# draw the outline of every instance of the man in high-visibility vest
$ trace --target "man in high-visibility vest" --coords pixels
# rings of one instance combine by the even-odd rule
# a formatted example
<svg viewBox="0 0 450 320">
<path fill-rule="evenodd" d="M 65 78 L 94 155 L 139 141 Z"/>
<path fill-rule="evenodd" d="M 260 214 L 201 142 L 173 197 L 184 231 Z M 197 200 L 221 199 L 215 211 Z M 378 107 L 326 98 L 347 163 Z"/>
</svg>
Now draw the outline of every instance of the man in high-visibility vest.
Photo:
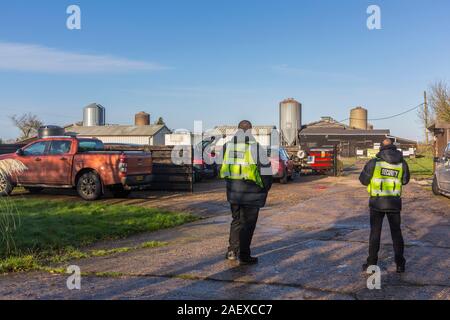
<svg viewBox="0 0 450 320">
<path fill-rule="evenodd" d="M 369 205 L 370 209 L 370 225 L 371 227 L 369 245 L 369 256 L 366 264 L 363 265 L 364 272 L 370 265 L 377 265 L 378 261 L 378 254 L 380 247 L 380 240 L 383 221 L 385 214 L 389 221 L 395 256 L 395 260 L 397 267 L 397 273 L 405 273 L 404 242 L 401 229 L 402 191 L 403 186 L 409 183 L 410 178 L 410 174 L 408 165 L 404 159 L 402 154 L 396 147 L 391 139 L 385 139 L 382 143 L 381 149 L 376 158 L 369 161 L 364 168 L 359 178 L 361 183 L 367 187 L 370 197 Z"/>
<path fill-rule="evenodd" d="M 227 186 L 227 199 L 231 206 L 232 217 L 232 221 L 230 229 L 229 246 L 226 259 L 234 261 L 239 259 L 241 265 L 255 264 L 259 261 L 256 257 L 252 257 L 250 247 L 257 221 L 260 209 L 265 206 L 267 196 L 272 184 L 272 173 L 271 166 L 266 150 L 256 142 L 255 138 L 251 135 L 252 126 L 249 121 L 244 120 L 239 123 L 238 132 L 223 148 L 223 156 L 220 177 L 226 180 Z"/>
</svg>

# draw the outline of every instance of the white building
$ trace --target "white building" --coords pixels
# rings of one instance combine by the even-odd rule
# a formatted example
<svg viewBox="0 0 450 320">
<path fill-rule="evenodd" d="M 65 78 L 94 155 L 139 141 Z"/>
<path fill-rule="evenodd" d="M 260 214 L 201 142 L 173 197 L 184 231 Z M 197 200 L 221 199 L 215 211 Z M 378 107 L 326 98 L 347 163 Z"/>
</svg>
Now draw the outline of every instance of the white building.
<svg viewBox="0 0 450 320">
<path fill-rule="evenodd" d="M 263 146 L 269 146 L 273 143 L 274 144 L 278 141 L 273 141 L 274 139 L 278 139 L 278 131 L 276 131 L 276 126 L 266 125 L 268 126 L 254 126 L 252 130 L 252 134 L 255 138 L 258 143 Z M 219 126 L 215 127 L 214 132 L 214 136 L 221 136 L 221 137 L 216 144 L 220 146 L 226 143 L 231 140 L 238 130 L 238 126 L 229 126 L 223 125 L 225 126 Z"/>
<path fill-rule="evenodd" d="M 170 130 L 164 125 L 106 125 L 104 126 L 75 126 L 66 128 L 66 132 L 70 133 L 74 133 L 79 137 L 97 138 L 106 143 L 134 144 L 137 145 L 165 145 L 165 135 L 170 133 Z"/>
</svg>

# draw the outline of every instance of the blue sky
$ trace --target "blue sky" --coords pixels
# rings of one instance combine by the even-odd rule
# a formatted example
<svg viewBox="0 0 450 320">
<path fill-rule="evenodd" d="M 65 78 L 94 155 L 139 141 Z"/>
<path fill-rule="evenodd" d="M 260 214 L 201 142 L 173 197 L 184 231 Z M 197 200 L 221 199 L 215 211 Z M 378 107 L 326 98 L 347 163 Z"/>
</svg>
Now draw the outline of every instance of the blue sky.
<svg viewBox="0 0 450 320">
<path fill-rule="evenodd" d="M 145 110 L 155 119 L 161 115 L 170 128 L 192 128 L 194 120 L 203 120 L 206 128 L 221 124 L 233 124 L 244 118 L 252 120 L 255 124 L 278 124 L 278 102 L 292 96 L 303 103 L 303 122 L 315 121 L 322 116 L 331 116 L 339 120 L 347 118 L 351 107 L 362 105 L 369 109 L 369 118 L 389 116 L 420 104 L 423 100 L 423 91 L 435 80 L 450 80 L 449 0 L 376 0 L 258 1 L 254 0 L 130 1 L 80 1 L 48 0 L 34 1 L 0 1 L 0 138 L 15 138 L 18 133 L 7 116 L 29 112 L 37 114 L 48 124 L 67 124 L 82 120 L 82 107 L 96 101 L 107 108 L 107 123 L 132 124 L 134 112 Z M 419 140 L 423 134 L 414 112 L 400 118 L 374 122 L 375 128 L 390 128 L 393 134 Z M 382 30 L 369 31 L 366 26 L 367 7 L 372 4 L 380 5 L 382 15 Z M 82 30 L 66 29 L 66 8 L 72 4 L 80 5 L 82 15 Z"/>
</svg>

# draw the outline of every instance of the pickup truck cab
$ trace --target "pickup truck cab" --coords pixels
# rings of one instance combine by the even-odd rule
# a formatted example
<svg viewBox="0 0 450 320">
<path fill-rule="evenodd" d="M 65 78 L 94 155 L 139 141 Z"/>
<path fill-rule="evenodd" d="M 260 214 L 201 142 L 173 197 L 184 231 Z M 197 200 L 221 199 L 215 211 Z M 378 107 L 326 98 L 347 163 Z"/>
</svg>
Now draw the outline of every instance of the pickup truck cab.
<svg viewBox="0 0 450 320">
<path fill-rule="evenodd" d="M 9 195 L 16 186 L 22 186 L 34 194 L 45 188 L 75 188 L 80 196 L 86 200 L 95 200 L 100 198 L 108 188 L 115 197 L 123 197 L 128 195 L 131 190 L 144 188 L 150 184 L 152 171 L 152 158 L 150 153 L 139 151 L 105 151 L 102 140 L 90 138 L 58 137 L 48 137 L 36 141 L 18 150 L 13 154 L 0 155 L 0 160 L 7 159 L 14 159 L 23 163 L 27 168 L 24 172 L 18 175 L 9 177 L 0 182 L 0 195 Z"/>
<path fill-rule="evenodd" d="M 432 187 L 434 194 L 439 195 L 444 194 L 442 195 L 450 196 L 450 142 L 444 152 L 444 157 L 435 159 L 436 166 L 435 167 L 435 172 Z"/>
</svg>

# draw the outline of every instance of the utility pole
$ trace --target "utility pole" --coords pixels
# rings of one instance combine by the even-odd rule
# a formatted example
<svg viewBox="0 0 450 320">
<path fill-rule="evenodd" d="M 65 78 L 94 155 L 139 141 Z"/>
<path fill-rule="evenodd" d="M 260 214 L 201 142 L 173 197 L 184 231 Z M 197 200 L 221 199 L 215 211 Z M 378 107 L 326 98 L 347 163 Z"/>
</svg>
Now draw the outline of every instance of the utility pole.
<svg viewBox="0 0 450 320">
<path fill-rule="evenodd" d="M 429 143 L 429 141 L 428 128 L 430 124 L 429 123 L 428 104 L 427 99 L 427 93 L 428 92 L 424 91 L 424 105 L 425 129 L 425 137 L 426 145 L 430 144 Z"/>
</svg>

